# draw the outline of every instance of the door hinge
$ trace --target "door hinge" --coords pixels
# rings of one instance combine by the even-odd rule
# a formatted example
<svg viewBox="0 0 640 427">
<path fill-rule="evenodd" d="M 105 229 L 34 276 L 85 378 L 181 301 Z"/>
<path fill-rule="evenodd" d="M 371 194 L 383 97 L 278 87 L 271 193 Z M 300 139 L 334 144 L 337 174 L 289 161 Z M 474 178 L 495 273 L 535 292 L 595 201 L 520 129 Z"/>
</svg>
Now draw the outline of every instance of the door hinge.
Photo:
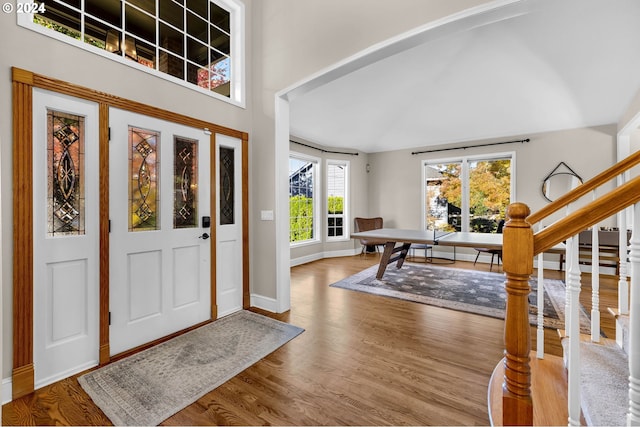
<svg viewBox="0 0 640 427">
<path fill-rule="evenodd" d="M 111 138 L 111 129 L 109 126 L 108 131 L 108 139 L 110 142 Z"/>
<path fill-rule="evenodd" d="M 111 312 L 109 312 L 108 315 L 108 323 L 110 327 L 111 324 Z"/>
<path fill-rule="evenodd" d="M 111 230 L 111 221 L 109 218 L 108 223 L 108 231 L 110 234 Z"/>
</svg>

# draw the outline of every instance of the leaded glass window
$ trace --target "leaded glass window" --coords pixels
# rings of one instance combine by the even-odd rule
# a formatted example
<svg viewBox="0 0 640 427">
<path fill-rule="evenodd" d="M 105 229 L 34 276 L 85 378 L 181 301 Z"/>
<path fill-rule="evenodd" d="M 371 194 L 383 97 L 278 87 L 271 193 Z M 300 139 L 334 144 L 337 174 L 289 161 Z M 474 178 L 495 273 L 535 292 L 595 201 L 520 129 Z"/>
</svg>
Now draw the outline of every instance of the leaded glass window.
<svg viewBox="0 0 640 427">
<path fill-rule="evenodd" d="M 190 228 L 197 227 L 197 202 L 198 174 L 197 165 L 198 161 L 197 146 L 197 141 L 180 137 L 174 137 L 174 228 Z"/>
<path fill-rule="evenodd" d="M 235 152 L 233 148 L 220 147 L 220 224 L 225 225 L 234 224 L 234 189 L 235 185 L 234 180 L 234 162 Z"/>
<path fill-rule="evenodd" d="M 48 236 L 73 235 L 85 235 L 85 199 L 84 176 L 84 152 L 85 148 L 84 135 L 85 130 L 84 117 L 48 110 L 47 117 L 47 164 L 48 232 Z"/>
<path fill-rule="evenodd" d="M 159 163 L 158 142 L 160 138 L 159 132 L 129 127 L 129 175 L 130 179 L 129 200 L 130 222 L 128 231 L 144 231 L 160 229 L 159 216 L 159 185 L 158 181 Z"/>
</svg>

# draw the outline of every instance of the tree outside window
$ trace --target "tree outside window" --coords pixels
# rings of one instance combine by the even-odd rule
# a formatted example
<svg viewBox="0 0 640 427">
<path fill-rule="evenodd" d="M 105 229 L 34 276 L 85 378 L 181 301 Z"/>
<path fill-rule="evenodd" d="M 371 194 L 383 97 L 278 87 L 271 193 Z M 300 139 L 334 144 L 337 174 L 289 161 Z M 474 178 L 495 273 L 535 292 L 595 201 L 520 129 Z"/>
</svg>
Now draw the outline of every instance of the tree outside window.
<svg viewBox="0 0 640 427">
<path fill-rule="evenodd" d="M 511 201 L 512 191 L 512 155 L 484 159 L 464 158 L 456 161 L 437 163 L 425 163 L 425 208 L 426 228 L 447 231 L 495 232 L 499 221 L 505 218 L 506 210 Z"/>
<path fill-rule="evenodd" d="M 316 200 L 315 198 L 317 182 L 316 176 L 317 172 L 317 160 L 313 160 L 294 156 L 290 156 L 289 165 L 290 220 L 290 243 L 298 243 L 317 239 L 316 226 L 317 228 L 316 215 Z"/>
</svg>

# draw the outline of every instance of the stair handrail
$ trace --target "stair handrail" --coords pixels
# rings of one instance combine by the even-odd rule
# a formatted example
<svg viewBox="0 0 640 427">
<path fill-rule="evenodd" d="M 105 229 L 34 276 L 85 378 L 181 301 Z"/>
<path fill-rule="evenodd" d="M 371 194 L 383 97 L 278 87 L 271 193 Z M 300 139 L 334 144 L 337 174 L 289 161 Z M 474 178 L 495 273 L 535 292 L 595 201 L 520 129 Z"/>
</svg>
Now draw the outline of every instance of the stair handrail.
<svg viewBox="0 0 640 427">
<path fill-rule="evenodd" d="M 640 149 L 624 159 L 573 189 L 526 218 L 530 224 L 535 224 L 562 208 L 566 206 L 570 203 L 579 199 L 595 189 L 608 182 L 614 178 L 625 172 L 634 166 L 640 164 Z"/>
<path fill-rule="evenodd" d="M 640 176 L 638 176 L 603 196 L 602 196 L 541 230 L 534 235 L 534 247 L 533 251 L 534 255 L 544 252 L 561 242 L 585 229 L 594 225 L 616 213 L 640 201 Z"/>
<path fill-rule="evenodd" d="M 505 315 L 505 349 L 503 361 L 504 367 L 503 400 L 503 425 L 533 425 L 533 402 L 531 396 L 531 372 L 529 362 L 531 347 L 531 333 L 529 323 L 528 297 L 530 293 L 529 278 L 533 271 L 533 256 L 545 251 L 614 214 L 640 201 L 640 175 L 538 232 L 534 235 L 530 220 L 530 208 L 524 203 L 512 203 L 507 210 L 508 220 L 505 225 L 503 235 L 503 269 L 506 277 L 505 288 L 507 296 Z M 533 218 L 538 221 L 542 218 Z"/>
</svg>

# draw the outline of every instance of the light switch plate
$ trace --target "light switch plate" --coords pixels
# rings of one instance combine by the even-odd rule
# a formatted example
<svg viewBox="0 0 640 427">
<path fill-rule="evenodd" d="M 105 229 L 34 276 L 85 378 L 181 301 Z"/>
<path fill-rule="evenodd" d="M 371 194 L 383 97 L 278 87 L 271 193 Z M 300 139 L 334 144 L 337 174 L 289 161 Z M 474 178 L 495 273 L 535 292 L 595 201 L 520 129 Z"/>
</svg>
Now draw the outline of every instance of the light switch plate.
<svg viewBox="0 0 640 427">
<path fill-rule="evenodd" d="M 274 220 L 274 212 L 271 210 L 262 210 L 261 213 L 261 220 L 267 221 L 271 221 Z"/>
</svg>

